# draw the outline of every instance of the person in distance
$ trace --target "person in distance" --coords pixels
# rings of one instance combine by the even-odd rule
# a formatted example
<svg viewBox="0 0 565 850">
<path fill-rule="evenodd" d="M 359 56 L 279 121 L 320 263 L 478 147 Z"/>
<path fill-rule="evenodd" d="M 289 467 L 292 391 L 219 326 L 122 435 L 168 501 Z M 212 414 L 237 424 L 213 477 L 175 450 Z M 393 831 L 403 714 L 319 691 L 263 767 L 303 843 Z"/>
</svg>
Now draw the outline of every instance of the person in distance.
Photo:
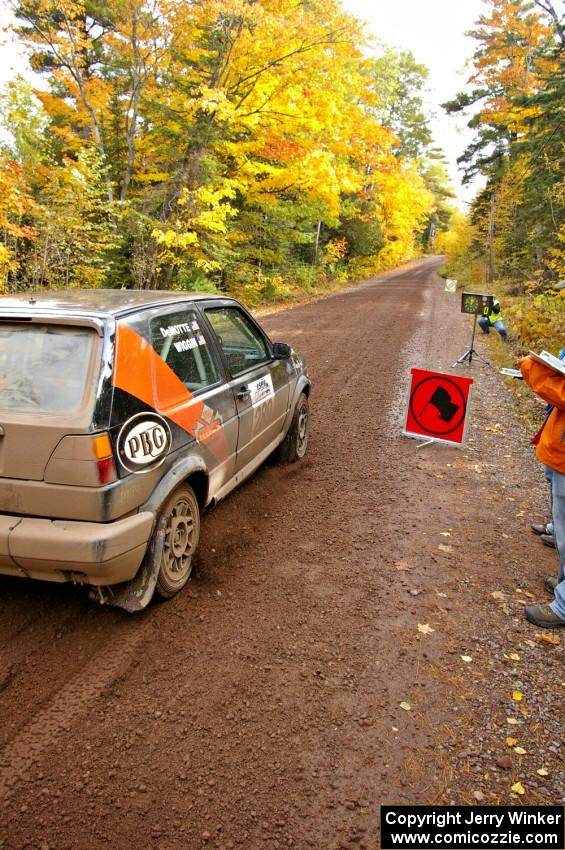
<svg viewBox="0 0 565 850">
<path fill-rule="evenodd" d="M 493 326 L 500 335 L 502 340 L 507 342 L 508 336 L 506 327 L 502 319 L 501 309 L 499 300 L 495 297 L 494 297 L 492 309 L 491 309 L 490 313 L 485 306 L 485 313 L 478 318 L 478 323 L 483 333 L 488 334 Z"/>
</svg>

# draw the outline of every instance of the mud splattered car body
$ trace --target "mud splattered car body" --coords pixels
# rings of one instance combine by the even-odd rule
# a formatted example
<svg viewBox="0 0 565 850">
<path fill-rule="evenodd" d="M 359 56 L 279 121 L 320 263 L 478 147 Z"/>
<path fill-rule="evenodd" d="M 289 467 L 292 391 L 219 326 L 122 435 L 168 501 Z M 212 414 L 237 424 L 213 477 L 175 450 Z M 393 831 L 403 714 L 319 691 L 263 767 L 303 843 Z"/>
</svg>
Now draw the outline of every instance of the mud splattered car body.
<svg viewBox="0 0 565 850">
<path fill-rule="evenodd" d="M 97 587 L 100 598 L 133 610 L 146 606 L 155 588 L 168 597 L 186 583 L 199 534 L 201 510 L 228 494 L 275 450 L 290 462 L 302 456 L 307 447 L 309 381 L 304 361 L 284 343 L 273 343 L 239 303 L 229 298 L 157 292 L 92 290 L 0 298 L 0 573 L 57 581 L 74 581 Z"/>
</svg>

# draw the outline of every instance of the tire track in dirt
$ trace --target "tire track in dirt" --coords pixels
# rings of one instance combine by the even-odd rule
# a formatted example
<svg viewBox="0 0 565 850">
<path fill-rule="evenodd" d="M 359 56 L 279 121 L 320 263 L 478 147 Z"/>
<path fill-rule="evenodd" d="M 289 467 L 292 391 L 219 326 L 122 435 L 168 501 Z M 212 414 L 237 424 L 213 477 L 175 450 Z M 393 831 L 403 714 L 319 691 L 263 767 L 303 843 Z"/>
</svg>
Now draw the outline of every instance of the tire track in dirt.
<svg viewBox="0 0 565 850">
<path fill-rule="evenodd" d="M 50 697 L 47 705 L 39 709 L 34 718 L 26 723 L 17 733 L 6 742 L 0 752 L 0 807 L 5 804 L 18 782 L 28 775 L 32 766 L 55 741 L 76 722 L 78 718 L 92 708 L 96 701 L 114 681 L 123 677 L 138 659 L 140 650 L 150 628 L 150 622 L 137 619 L 123 623 L 120 629 L 113 636 L 110 645 L 103 648 L 97 647 L 97 653 L 81 671 L 72 676 L 55 695 Z"/>
<path fill-rule="evenodd" d="M 120 613 L 106 609 L 103 613 L 89 602 L 84 589 L 41 583 L 40 588 L 45 591 L 44 605 L 31 605 L 26 610 L 18 611 L 12 621 L 12 628 L 7 630 L 0 650 L 0 716 L 9 717 L 11 722 L 0 724 L 0 748 L 24 727 L 30 717 L 43 709 L 53 697 L 89 663 L 91 659 L 103 650 L 104 641 L 112 638 L 103 634 L 122 619 Z M 16 579 L 9 579 L 7 584 L 15 589 L 21 585 L 23 599 L 31 595 L 33 583 Z M 7 603 L 3 611 L 10 610 Z M 25 705 L 25 711 L 17 709 Z"/>
</svg>

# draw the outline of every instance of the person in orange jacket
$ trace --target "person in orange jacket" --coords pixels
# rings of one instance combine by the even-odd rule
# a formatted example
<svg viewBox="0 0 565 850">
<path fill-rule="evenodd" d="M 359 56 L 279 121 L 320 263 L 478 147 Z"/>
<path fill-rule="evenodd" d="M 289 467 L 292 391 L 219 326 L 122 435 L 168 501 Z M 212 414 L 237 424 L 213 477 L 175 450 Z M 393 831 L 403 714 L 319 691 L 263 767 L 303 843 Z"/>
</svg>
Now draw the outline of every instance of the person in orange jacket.
<svg viewBox="0 0 565 850">
<path fill-rule="evenodd" d="M 533 441 L 536 445 L 536 455 L 539 460 L 553 471 L 552 486 L 552 509 L 555 543 L 559 556 L 560 568 L 553 601 L 548 605 L 530 605 L 525 608 L 525 616 L 529 621 L 542 628 L 554 628 L 565 627 L 565 376 L 548 366 L 542 365 L 528 356 L 520 360 L 519 367 L 524 379 L 536 394 L 551 405 L 552 409 Z"/>
</svg>

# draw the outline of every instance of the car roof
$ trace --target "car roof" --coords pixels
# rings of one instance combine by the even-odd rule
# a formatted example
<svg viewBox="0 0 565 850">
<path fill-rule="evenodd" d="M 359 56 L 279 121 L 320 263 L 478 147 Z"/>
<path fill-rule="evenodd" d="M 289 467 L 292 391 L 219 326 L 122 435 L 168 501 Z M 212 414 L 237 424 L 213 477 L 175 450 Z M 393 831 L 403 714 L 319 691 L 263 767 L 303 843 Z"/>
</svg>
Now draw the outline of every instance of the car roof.
<svg viewBox="0 0 565 850">
<path fill-rule="evenodd" d="M 0 296 L 0 314 L 8 315 L 23 312 L 27 315 L 38 313 L 81 315 L 100 317 L 116 316 L 133 312 L 146 307 L 173 305 L 177 302 L 203 300 L 233 301 L 224 295 L 219 296 L 208 293 L 178 292 L 163 290 L 82 289 L 52 290 L 40 292 L 29 291 Z"/>
</svg>

